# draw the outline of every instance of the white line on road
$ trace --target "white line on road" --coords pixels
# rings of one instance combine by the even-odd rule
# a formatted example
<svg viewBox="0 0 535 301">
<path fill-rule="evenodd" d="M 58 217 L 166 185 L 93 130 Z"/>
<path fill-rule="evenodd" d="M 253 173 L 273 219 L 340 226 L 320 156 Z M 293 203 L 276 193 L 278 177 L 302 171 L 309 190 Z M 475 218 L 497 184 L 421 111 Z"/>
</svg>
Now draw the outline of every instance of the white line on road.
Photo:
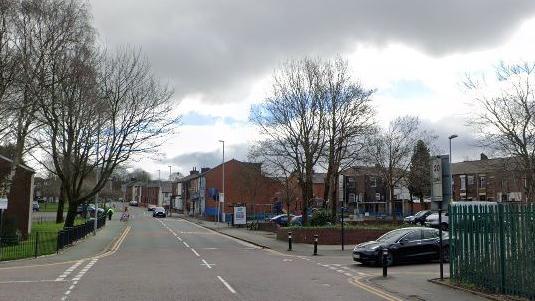
<svg viewBox="0 0 535 301">
<path fill-rule="evenodd" d="M 195 255 L 199 257 L 200 257 L 200 254 L 196 252 L 198 251 L 194 250 L 196 249 L 190 248 Z"/>
<path fill-rule="evenodd" d="M 227 288 L 231 293 L 236 294 L 236 291 L 224 280 L 221 276 L 217 276 L 217 277 Z"/>
<path fill-rule="evenodd" d="M 190 248 L 190 246 L 185 242 L 182 243 L 187 247 Z"/>
<path fill-rule="evenodd" d="M 210 269 L 212 269 L 211 265 L 215 265 L 214 264 L 210 264 L 205 261 L 207 260 L 202 259 L 203 264 L 201 265 L 205 265 Z"/>
<path fill-rule="evenodd" d="M 84 260 L 80 260 L 78 261 L 67 269 L 57 278 L 56 277 L 56 281 L 61 281 L 63 280 L 77 268 L 84 262 Z"/>
</svg>

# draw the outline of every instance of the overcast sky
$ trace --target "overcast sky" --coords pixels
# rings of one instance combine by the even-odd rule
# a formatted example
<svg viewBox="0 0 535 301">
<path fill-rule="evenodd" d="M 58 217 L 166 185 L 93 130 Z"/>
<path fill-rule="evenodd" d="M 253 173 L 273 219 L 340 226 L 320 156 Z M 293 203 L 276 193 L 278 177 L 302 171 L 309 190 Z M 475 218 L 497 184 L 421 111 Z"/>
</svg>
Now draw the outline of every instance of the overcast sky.
<svg viewBox="0 0 535 301">
<path fill-rule="evenodd" d="M 424 125 L 439 136 L 437 143 L 441 151 L 447 151 L 447 135 L 457 133 L 460 137 L 454 141 L 453 161 L 477 158 L 483 150 L 478 148 L 475 133 L 464 125 L 470 113 L 470 100 L 460 86 L 467 73 L 488 72 L 501 61 L 535 60 L 535 1 L 504 0 L 432 0 L 404 1 L 350 0 L 346 1 L 280 0 L 251 1 L 153 0 L 91 0 L 94 20 L 102 41 L 112 47 L 128 44 L 140 46 L 151 60 L 156 74 L 174 86 L 176 107 L 183 116 L 183 126 L 160 150 L 162 155 L 133 162 L 132 167 L 140 167 L 154 174 L 159 169 L 186 172 L 193 167 L 213 166 L 221 160 L 221 138 L 226 141 L 226 158 L 247 159 L 248 144 L 257 136 L 248 123 L 250 105 L 261 101 L 269 94 L 271 72 L 284 60 L 310 55 L 328 58 L 339 55 L 348 59 L 354 76 L 368 88 L 378 89 L 374 99 L 380 124 L 384 125 L 397 116 L 412 114 L 420 117 Z"/>
</svg>

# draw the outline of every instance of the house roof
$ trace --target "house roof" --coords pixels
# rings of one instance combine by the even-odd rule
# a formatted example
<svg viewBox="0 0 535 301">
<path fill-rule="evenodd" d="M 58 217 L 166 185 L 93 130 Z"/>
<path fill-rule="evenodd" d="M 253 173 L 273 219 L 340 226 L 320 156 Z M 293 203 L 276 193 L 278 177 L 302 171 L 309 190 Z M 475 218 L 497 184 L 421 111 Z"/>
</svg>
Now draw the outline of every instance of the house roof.
<svg viewBox="0 0 535 301">
<path fill-rule="evenodd" d="M 312 176 L 312 180 L 313 184 L 321 184 L 325 183 L 325 181 L 326 173 L 314 173 Z"/>
<path fill-rule="evenodd" d="M 496 158 L 492 159 L 487 159 L 452 163 L 452 175 L 467 174 L 477 174 L 493 172 L 499 171 L 510 170 L 512 165 L 514 165 L 513 158 Z"/>
<path fill-rule="evenodd" d="M 24 169 L 32 173 L 35 173 L 35 170 L 23 164 L 19 164 L 19 167 Z M 2 155 L 0 155 L 0 159 L 8 162 L 11 163 L 14 161 L 10 159 L 9 158 Z"/>
<path fill-rule="evenodd" d="M 341 172 L 341 174 L 349 176 L 366 176 L 364 175 L 373 176 L 381 176 L 380 170 L 376 167 L 366 166 L 355 166 L 346 169 Z"/>
</svg>

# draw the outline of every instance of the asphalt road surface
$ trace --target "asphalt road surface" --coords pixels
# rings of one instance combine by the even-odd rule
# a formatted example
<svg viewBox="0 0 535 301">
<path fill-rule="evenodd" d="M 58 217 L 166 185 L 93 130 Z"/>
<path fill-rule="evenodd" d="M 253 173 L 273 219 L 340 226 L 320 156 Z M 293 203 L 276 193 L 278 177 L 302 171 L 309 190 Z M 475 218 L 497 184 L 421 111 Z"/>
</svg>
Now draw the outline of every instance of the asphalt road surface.
<svg viewBox="0 0 535 301">
<path fill-rule="evenodd" d="M 217 233 L 185 220 L 176 218 L 156 219 L 141 209 L 136 209 L 132 211 L 133 217 L 125 231 L 110 251 L 101 255 L 73 261 L 39 266 L 0 268 L 0 300 L 353 300 L 399 300 L 401 299 L 372 287 L 359 280 L 365 273 L 353 268 L 351 261 L 347 259 L 348 265 L 329 263 L 329 258 L 290 256 L 273 251 L 262 249 Z"/>
</svg>

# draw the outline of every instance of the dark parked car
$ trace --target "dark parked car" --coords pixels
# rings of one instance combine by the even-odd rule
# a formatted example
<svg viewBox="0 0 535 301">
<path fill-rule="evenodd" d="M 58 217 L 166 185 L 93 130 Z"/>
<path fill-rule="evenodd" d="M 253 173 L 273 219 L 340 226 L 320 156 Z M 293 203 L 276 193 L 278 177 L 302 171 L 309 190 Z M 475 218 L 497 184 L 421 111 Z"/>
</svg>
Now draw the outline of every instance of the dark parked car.
<svg viewBox="0 0 535 301">
<path fill-rule="evenodd" d="M 415 215 L 411 216 L 405 217 L 404 221 L 410 224 L 418 224 L 423 226 L 425 223 L 427 217 L 432 214 L 432 211 L 428 210 L 424 210 L 417 212 Z"/>
<path fill-rule="evenodd" d="M 439 224 L 439 214 L 436 212 L 431 214 L 427 217 L 425 222 L 425 226 L 433 228 L 437 228 L 441 227 L 443 231 L 447 231 L 449 228 L 449 219 L 448 212 L 443 212 L 441 217 L 441 221 Z"/>
<path fill-rule="evenodd" d="M 147 207 L 147 211 L 154 211 L 157 206 L 155 205 L 149 204 Z"/>
<path fill-rule="evenodd" d="M 388 249 L 387 262 L 388 265 L 404 262 L 414 262 L 427 261 L 439 259 L 440 249 L 439 234 L 439 230 L 430 228 L 420 227 L 410 227 L 394 230 L 389 232 L 380 237 L 376 240 L 363 243 L 356 245 L 353 251 L 353 260 L 365 264 L 379 265 L 382 264 L 382 253 L 383 249 Z M 447 232 L 443 232 L 443 252 L 446 262 L 449 257 L 449 241 Z"/>
<path fill-rule="evenodd" d="M 166 212 L 164 208 L 162 207 L 155 207 L 153 211 L 153 217 L 161 217 L 165 218 L 166 216 Z"/>
<path fill-rule="evenodd" d="M 287 214 L 280 214 L 282 215 L 278 215 L 270 219 L 270 222 L 275 223 L 281 226 L 287 226 L 289 222 Z M 294 217 L 294 215 L 289 214 L 290 220 Z"/>
</svg>

